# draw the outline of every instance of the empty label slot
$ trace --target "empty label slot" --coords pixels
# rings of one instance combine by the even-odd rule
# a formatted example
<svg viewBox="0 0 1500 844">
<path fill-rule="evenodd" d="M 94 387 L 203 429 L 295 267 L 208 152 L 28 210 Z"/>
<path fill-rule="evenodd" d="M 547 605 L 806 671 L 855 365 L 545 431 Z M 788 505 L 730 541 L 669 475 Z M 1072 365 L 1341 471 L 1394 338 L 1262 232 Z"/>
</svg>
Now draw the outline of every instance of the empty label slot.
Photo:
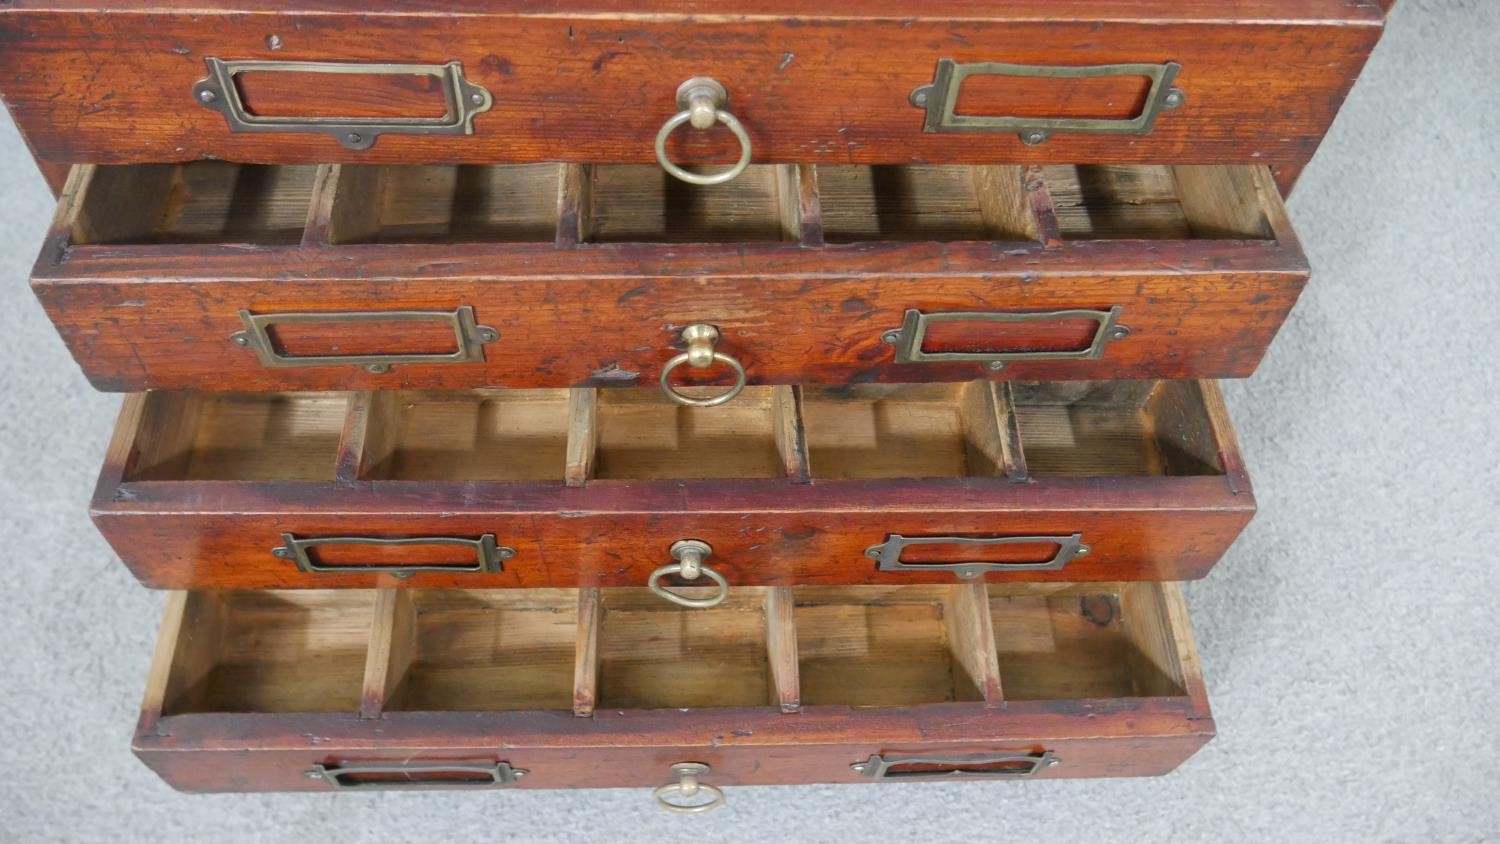
<svg viewBox="0 0 1500 844">
<path fill-rule="evenodd" d="M 260 117 L 329 118 L 441 118 L 448 114 L 445 76 L 431 74 L 355 73 L 330 74 L 326 72 L 279 70 L 273 72 L 242 70 L 232 76 L 247 114 Z"/>
<path fill-rule="evenodd" d="M 1268 239 L 1272 236 L 1252 167 L 1139 165 L 1061 165 L 1044 167 L 1044 178 L 1053 202 L 1062 236 L 1069 240 L 1138 239 Z"/>
<path fill-rule="evenodd" d="M 1052 119 L 1095 119 L 1130 120 L 1143 112 L 1152 84 L 1150 76 L 1125 74 L 1091 77 L 1065 76 L 1026 76 L 1014 74 L 975 74 L 965 77 L 959 89 L 955 111 L 957 115 L 1026 117 Z"/>
<path fill-rule="evenodd" d="M 785 477 L 786 469 L 776 441 L 772 387 L 748 387 L 731 403 L 709 409 L 679 406 L 663 396 L 659 390 L 600 390 L 598 394 L 595 478 L 606 479 L 757 478 Z"/>
<path fill-rule="evenodd" d="M 993 407 L 985 402 L 986 383 L 914 385 L 865 385 L 806 389 L 804 396 L 804 416 L 810 466 L 814 478 L 865 478 L 995 476 L 1003 473 L 997 442 L 1000 435 Z"/>
<path fill-rule="evenodd" d="M 1222 473 L 1218 455 L 1218 444 L 1198 383 L 1189 381 L 1123 382 L 1021 382 L 1015 387 L 1015 412 L 1028 468 L 1033 476 L 1056 475 L 1089 476 L 1210 475 Z"/>
<path fill-rule="evenodd" d="M 760 706 L 776 704 L 770 669 L 764 589 L 738 588 L 722 603 L 706 610 L 677 607 L 644 589 L 601 589 L 602 606 L 598 639 L 598 709 L 642 709 L 665 708 Z M 710 590 L 680 589 L 686 595 Z"/>
<path fill-rule="evenodd" d="M 831 243 L 877 240 L 900 241 L 958 241 L 973 240 L 1024 241 L 1037 239 L 1037 230 L 1027 197 L 1022 168 L 946 165 L 878 166 L 824 166 L 817 168 L 825 240 Z"/>
<path fill-rule="evenodd" d="M 126 470 L 126 480 L 332 480 L 349 396 L 343 393 L 228 394 L 150 393 L 137 433 L 135 456 Z"/>
<path fill-rule="evenodd" d="M 198 244 L 221 243 L 266 245 L 299 243 L 306 226 L 316 174 L 316 166 L 245 165 L 211 160 L 182 164 L 93 167 L 71 226 L 71 239 L 74 244 Z"/>
<path fill-rule="evenodd" d="M 577 634 L 577 591 L 558 590 L 402 590 L 392 598 L 406 605 L 397 608 L 392 628 L 394 664 L 387 671 L 395 687 L 385 702 L 384 710 L 459 711 L 515 710 L 568 710 L 572 703 L 575 643 Z"/>
<path fill-rule="evenodd" d="M 211 592 L 189 593 L 163 700 L 163 715 L 196 712 L 357 712 L 359 708 L 375 594 L 365 590 L 312 590 L 304 591 Z"/>
<path fill-rule="evenodd" d="M 461 351 L 452 324 L 439 319 L 390 321 L 368 320 L 353 322 L 339 320 L 337 313 L 330 313 L 327 321 L 272 322 L 265 329 L 276 354 L 291 358 L 367 355 L 452 355 Z"/>
<path fill-rule="evenodd" d="M 697 186 L 676 179 L 654 165 L 599 165 L 592 167 L 589 221 L 585 239 L 595 242 L 650 242 L 654 243 L 796 241 L 798 196 L 795 167 L 751 164 L 739 177 L 721 185 Z"/>
<path fill-rule="evenodd" d="M 366 478 L 399 480 L 499 480 L 562 481 L 567 450 L 568 394 L 567 389 L 440 392 L 412 391 L 383 395 L 373 409 L 365 442 Z"/>
<path fill-rule="evenodd" d="M 1103 584 L 1092 587 L 1075 587 L 1058 594 L 1005 594 L 1004 587 L 991 587 L 990 609 L 1005 697 L 1010 700 L 1087 699 L 1184 695 L 1183 680 L 1171 628 L 1158 587 L 1151 584 Z"/>
<path fill-rule="evenodd" d="M 339 169 L 328 235 L 331 243 L 553 242 L 556 232 L 561 164 L 528 165 L 343 166 Z"/>
</svg>

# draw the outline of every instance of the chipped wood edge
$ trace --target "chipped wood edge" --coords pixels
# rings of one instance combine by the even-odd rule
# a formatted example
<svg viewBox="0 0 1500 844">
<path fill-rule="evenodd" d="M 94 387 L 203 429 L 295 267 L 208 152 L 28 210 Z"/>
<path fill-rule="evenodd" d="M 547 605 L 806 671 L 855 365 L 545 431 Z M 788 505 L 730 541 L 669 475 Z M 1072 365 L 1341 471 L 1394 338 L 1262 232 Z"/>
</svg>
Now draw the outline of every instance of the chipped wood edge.
<svg viewBox="0 0 1500 844">
<path fill-rule="evenodd" d="M 805 432 L 804 403 L 802 388 L 798 386 L 774 386 L 772 390 L 772 405 L 774 438 L 788 480 L 795 484 L 806 484 L 811 482 L 810 461 Z"/>
</svg>

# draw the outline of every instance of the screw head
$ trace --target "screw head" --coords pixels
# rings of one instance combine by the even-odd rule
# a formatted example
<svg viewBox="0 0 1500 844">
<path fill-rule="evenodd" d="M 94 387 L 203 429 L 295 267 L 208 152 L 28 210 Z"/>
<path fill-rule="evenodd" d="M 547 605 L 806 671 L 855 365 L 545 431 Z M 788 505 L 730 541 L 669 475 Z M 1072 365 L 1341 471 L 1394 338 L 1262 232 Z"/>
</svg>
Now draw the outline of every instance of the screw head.
<svg viewBox="0 0 1500 844">
<path fill-rule="evenodd" d="M 287 558 L 291 557 L 291 550 L 283 546 L 279 546 L 272 549 L 272 555 L 281 558 Z"/>
<path fill-rule="evenodd" d="M 1075 556 L 1079 556 L 1079 557 L 1088 555 L 1091 551 L 1091 547 L 1086 545 L 1080 545 L 1077 550 Z"/>
<path fill-rule="evenodd" d="M 926 85 L 916 88 L 909 96 L 909 102 L 916 107 L 925 107 L 930 97 L 931 90 L 931 86 Z"/>
<path fill-rule="evenodd" d="M 1120 340 L 1124 339 L 1130 335 L 1131 331 L 1128 327 L 1122 326 L 1116 326 L 1111 333 L 1112 340 Z"/>
<path fill-rule="evenodd" d="M 350 132 L 345 136 L 346 142 L 353 144 L 359 144 L 363 142 L 363 136 L 355 132 Z"/>
<path fill-rule="evenodd" d="M 303 773 L 304 777 L 311 780 L 318 780 L 323 778 L 323 775 L 317 770 L 311 769 Z"/>
<path fill-rule="evenodd" d="M 372 374 L 383 374 L 390 371 L 390 365 L 383 363 L 373 363 L 365 366 L 365 369 Z"/>
<path fill-rule="evenodd" d="M 238 332 L 230 336 L 232 344 L 241 347 L 248 347 L 250 343 L 249 337 L 243 332 Z"/>
<path fill-rule="evenodd" d="M 898 330 L 890 330 L 883 333 L 880 338 L 883 343 L 894 345 L 898 343 L 901 337 L 901 332 Z"/>
<path fill-rule="evenodd" d="M 1186 99 L 1185 92 L 1177 88 L 1171 88 L 1163 99 L 1163 106 L 1167 109 L 1175 109 L 1184 104 Z"/>
<path fill-rule="evenodd" d="M 197 96 L 200 102 L 206 104 L 211 103 L 217 100 L 217 94 L 212 90 L 205 89 L 200 91 Z"/>
<path fill-rule="evenodd" d="M 1043 144 L 1049 137 L 1049 133 L 1039 130 L 1032 130 L 1034 131 L 1023 132 L 1020 137 L 1024 144 L 1033 146 Z"/>
<path fill-rule="evenodd" d="M 1048 759 L 1046 763 L 1048 767 L 1052 767 L 1058 765 L 1060 762 L 1060 760 L 1054 757 Z"/>
<path fill-rule="evenodd" d="M 485 97 L 482 93 L 475 92 L 470 94 L 469 101 L 474 105 L 483 105 Z"/>
<path fill-rule="evenodd" d="M 986 364 L 986 368 L 991 371 L 1000 371 L 1005 365 L 1004 361 L 991 361 Z"/>
<path fill-rule="evenodd" d="M 882 550 L 877 546 L 865 549 L 864 555 L 873 559 L 879 559 Z"/>
<path fill-rule="evenodd" d="M 271 34 L 266 37 L 266 44 L 269 49 L 275 50 L 279 50 L 283 45 L 282 39 L 277 34 Z"/>
<path fill-rule="evenodd" d="M 478 337 L 482 343 L 488 343 L 493 342 L 499 339 L 499 332 L 489 326 L 480 326 L 477 332 Z"/>
</svg>

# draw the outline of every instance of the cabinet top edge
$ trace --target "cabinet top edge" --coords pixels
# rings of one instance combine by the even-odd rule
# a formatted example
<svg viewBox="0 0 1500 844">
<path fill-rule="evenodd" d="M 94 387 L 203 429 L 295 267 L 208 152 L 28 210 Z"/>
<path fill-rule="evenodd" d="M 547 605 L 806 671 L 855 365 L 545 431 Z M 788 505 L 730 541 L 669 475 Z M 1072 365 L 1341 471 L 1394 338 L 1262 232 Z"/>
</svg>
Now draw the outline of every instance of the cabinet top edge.
<svg viewBox="0 0 1500 844">
<path fill-rule="evenodd" d="M 833 26 L 852 21 L 891 21 L 900 23 L 1025 22 L 1053 23 L 1098 22 L 1184 24 L 1202 23 L 1289 24 L 1382 24 L 1387 12 L 1374 0 L 1013 0 L 998 9 L 992 0 L 930 0 L 917 15 L 906 0 L 866 0 L 857 10 L 830 12 L 825 5 L 803 0 L 549 0 L 386 0 L 356 4 L 347 0 L 303 0 L 292 9 L 282 0 L 236 0 L 218 5 L 182 0 L 14 0 L 0 14 L 76 12 L 148 14 L 228 15 L 246 13 L 423 16 L 496 16 L 583 21 L 591 19 L 728 24 L 768 20 L 794 26 L 811 24 Z"/>
</svg>

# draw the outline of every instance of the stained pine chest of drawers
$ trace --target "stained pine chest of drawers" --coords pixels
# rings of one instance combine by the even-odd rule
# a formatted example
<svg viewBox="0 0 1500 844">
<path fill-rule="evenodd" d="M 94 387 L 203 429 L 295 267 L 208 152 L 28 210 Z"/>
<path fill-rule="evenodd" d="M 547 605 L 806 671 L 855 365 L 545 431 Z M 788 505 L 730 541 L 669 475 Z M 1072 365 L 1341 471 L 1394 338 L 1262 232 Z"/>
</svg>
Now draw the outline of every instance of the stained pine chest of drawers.
<svg viewBox="0 0 1500 844">
<path fill-rule="evenodd" d="M 0 7 L 0 92 L 60 199 L 31 287 L 94 386 L 128 394 L 92 501 L 94 522 L 144 585 L 172 590 L 134 744 L 137 754 L 174 787 L 197 791 L 645 786 L 677 812 L 715 807 L 728 785 L 1165 774 L 1215 731 L 1178 583 L 1206 575 L 1255 513 L 1249 478 L 1215 379 L 1251 376 L 1309 277 L 1283 203 L 1380 35 L 1386 5 L 1368 0 L 1066 0 L 871 2 L 831 13 L 794 0 L 381 3 L 354 10 L 335 0 L 200 7 L 14 0 Z"/>
</svg>

